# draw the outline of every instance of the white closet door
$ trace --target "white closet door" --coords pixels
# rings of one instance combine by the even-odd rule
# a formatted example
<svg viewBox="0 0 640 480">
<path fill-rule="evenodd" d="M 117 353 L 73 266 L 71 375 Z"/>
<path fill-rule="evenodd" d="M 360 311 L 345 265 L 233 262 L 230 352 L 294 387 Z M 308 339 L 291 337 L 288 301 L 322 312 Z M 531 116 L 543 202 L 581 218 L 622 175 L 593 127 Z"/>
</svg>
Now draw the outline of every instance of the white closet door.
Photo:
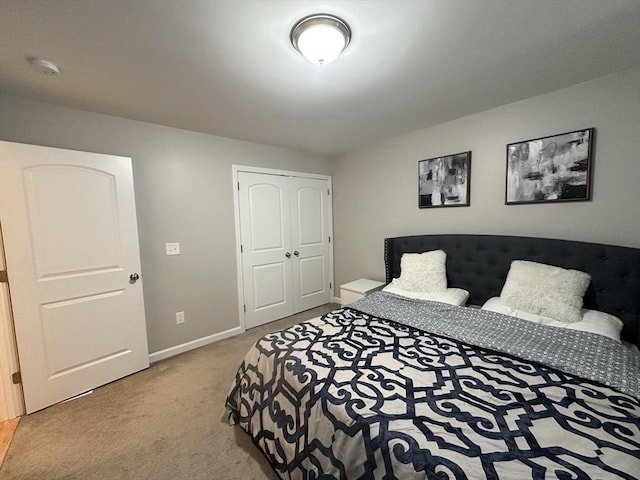
<svg viewBox="0 0 640 480">
<path fill-rule="evenodd" d="M 242 269 L 246 327 L 250 328 L 293 314 L 293 302 L 291 276 L 290 204 L 288 178 L 283 176 L 238 172 L 240 222 L 242 253 Z"/>
<path fill-rule="evenodd" d="M 127 158 L 5 142 L 0 142 L 0 212 L 20 365 L 27 414 L 145 368 L 148 364 L 147 344 L 131 161 Z"/>
<path fill-rule="evenodd" d="M 328 210 L 329 195 L 328 180 L 297 177 L 290 177 L 291 209 L 291 228 L 293 255 L 292 260 L 292 271 L 294 306 L 294 311 L 298 312 L 328 303 L 331 299 L 330 284 L 330 252 Z"/>
</svg>

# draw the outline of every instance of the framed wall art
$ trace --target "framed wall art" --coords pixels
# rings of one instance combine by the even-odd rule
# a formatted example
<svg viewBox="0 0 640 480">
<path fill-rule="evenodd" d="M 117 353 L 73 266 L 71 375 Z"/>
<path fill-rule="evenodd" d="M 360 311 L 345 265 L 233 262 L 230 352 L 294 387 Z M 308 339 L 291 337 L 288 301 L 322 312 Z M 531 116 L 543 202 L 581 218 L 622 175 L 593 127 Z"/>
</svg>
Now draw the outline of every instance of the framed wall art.
<svg viewBox="0 0 640 480">
<path fill-rule="evenodd" d="M 505 204 L 520 204 L 577 201 L 591 200 L 591 182 L 592 172 L 594 127 L 581 130 L 535 139 L 508 144 L 506 151 L 507 159 Z"/>
<path fill-rule="evenodd" d="M 418 204 L 419 208 L 470 206 L 470 187 L 471 151 L 418 161 Z"/>
</svg>

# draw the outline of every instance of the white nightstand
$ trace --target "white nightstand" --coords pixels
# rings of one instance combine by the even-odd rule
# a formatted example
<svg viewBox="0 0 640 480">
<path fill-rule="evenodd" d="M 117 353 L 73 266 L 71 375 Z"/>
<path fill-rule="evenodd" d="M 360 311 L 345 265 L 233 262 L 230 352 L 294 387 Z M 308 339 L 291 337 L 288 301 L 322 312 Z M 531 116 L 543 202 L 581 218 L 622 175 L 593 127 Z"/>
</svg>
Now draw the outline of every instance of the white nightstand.
<svg viewBox="0 0 640 480">
<path fill-rule="evenodd" d="M 341 305 L 345 305 L 356 301 L 373 292 L 382 289 L 386 283 L 367 279 L 359 279 L 354 281 L 341 285 L 340 289 L 341 293 L 340 295 Z"/>
</svg>

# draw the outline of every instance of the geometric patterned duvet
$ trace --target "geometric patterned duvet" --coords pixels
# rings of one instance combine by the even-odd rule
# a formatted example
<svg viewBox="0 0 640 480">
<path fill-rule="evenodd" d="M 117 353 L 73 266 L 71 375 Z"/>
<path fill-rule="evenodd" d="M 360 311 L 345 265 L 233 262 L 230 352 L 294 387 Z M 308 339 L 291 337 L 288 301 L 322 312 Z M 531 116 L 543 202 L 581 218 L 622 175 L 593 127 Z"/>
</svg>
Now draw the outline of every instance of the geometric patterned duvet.
<svg viewBox="0 0 640 480">
<path fill-rule="evenodd" d="M 345 308 L 261 338 L 248 353 L 239 369 L 227 399 L 230 421 L 240 425 L 252 438 L 282 479 L 618 479 L 640 479 L 640 400 L 605 386 L 532 362 L 480 348 L 387 320 Z"/>
</svg>

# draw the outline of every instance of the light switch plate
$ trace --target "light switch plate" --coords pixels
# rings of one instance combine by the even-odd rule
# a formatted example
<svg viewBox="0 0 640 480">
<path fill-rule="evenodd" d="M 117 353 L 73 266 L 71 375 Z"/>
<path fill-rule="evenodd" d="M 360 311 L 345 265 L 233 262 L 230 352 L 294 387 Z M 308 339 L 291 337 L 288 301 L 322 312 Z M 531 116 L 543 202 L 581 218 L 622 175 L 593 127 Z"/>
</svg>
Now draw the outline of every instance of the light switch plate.
<svg viewBox="0 0 640 480">
<path fill-rule="evenodd" d="M 180 244 L 178 243 L 167 243 L 165 244 L 166 250 L 166 255 L 179 255 L 180 253 Z"/>
</svg>

